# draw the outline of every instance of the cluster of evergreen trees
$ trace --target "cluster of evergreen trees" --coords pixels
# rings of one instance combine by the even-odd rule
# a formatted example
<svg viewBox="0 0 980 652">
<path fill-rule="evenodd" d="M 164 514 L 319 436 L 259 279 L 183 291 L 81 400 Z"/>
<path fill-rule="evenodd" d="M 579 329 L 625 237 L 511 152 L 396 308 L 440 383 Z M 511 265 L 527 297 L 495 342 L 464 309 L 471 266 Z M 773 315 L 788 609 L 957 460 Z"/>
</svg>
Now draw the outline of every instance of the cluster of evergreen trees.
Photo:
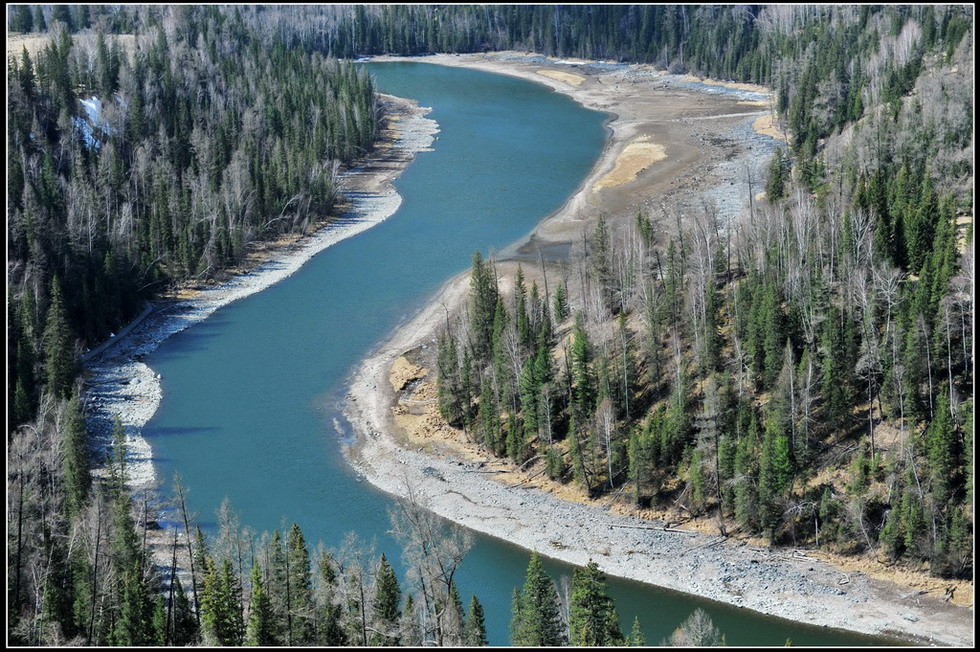
<svg viewBox="0 0 980 652">
<path fill-rule="evenodd" d="M 127 33 L 131 31 L 137 10 L 125 6 L 89 5 L 55 5 L 51 6 L 20 4 L 8 7 L 8 28 L 10 32 L 23 33 L 43 33 L 47 31 L 49 23 L 60 22 L 72 33 L 92 28 L 115 33 Z"/>
<path fill-rule="evenodd" d="M 928 561 L 935 575 L 966 577 L 972 572 L 972 258 L 963 259 L 973 232 L 957 230 L 956 217 L 969 210 L 971 167 L 954 177 L 937 177 L 931 158 L 956 160 L 971 135 L 914 123 L 913 115 L 949 115 L 962 95 L 904 96 L 896 112 L 865 88 L 867 103 L 838 123 L 829 123 L 822 149 L 795 137 L 790 152 L 779 151 L 770 167 L 769 196 L 742 223 L 723 226 L 713 214 L 702 214 L 666 243 L 654 237 L 665 227 L 642 214 L 616 235 L 601 217 L 554 292 L 527 289 L 519 268 L 512 297 L 499 293 L 494 263 L 475 256 L 467 316 L 446 329 L 439 342 L 439 405 L 443 416 L 493 453 L 523 464 L 540 455 L 549 477 L 576 482 L 591 495 L 627 487 L 638 506 L 680 504 L 693 514 L 715 514 L 721 527 L 764 534 L 777 542 L 808 542 L 853 552 L 871 550 L 886 557 Z M 912 42 L 908 56 L 925 63 L 908 88 L 921 89 L 939 75 L 966 63 L 958 14 L 943 14 L 943 21 Z M 905 9 L 833 15 L 838 30 L 853 37 L 841 55 L 849 66 L 869 42 L 919 30 Z M 824 34 L 824 14 L 785 15 L 794 34 Z M 924 154 L 894 159 L 911 140 Z M 843 123 L 853 131 L 850 142 L 830 136 Z M 564 280 L 576 275 L 580 295 L 570 298 Z M 795 44 L 779 62 L 784 71 L 792 68 Z M 828 469 L 846 469 L 847 481 L 834 480 Z"/>
<path fill-rule="evenodd" d="M 755 23 L 760 7 L 633 5 L 396 5 L 308 7 L 303 9 L 304 29 L 298 32 L 291 26 L 295 12 L 264 8 L 262 13 L 278 12 L 277 23 L 295 36 L 295 44 L 345 58 L 378 54 L 420 55 L 437 52 L 476 52 L 496 50 L 525 50 L 552 56 L 654 63 L 675 72 L 689 71 L 720 78 L 736 78 L 761 82 L 769 80 L 772 58 L 760 45 L 760 33 Z"/>
<path fill-rule="evenodd" d="M 9 362 L 14 373 L 8 387 L 11 428 L 33 418 L 43 391 L 64 398 L 70 390 L 77 347 L 93 347 L 138 313 L 141 301 L 176 281 L 212 277 L 242 260 L 247 242 L 305 228 L 330 216 L 335 200 L 334 178 L 337 168 L 372 149 L 378 116 L 370 78 L 352 66 L 287 48 L 250 27 L 234 12 L 183 6 L 167 19 L 145 24 L 133 52 L 124 50 L 119 40 L 99 33 L 92 50 L 76 43 L 61 21 L 53 21 L 52 41 L 33 57 L 26 50 L 8 62 L 8 236 Z"/>
</svg>

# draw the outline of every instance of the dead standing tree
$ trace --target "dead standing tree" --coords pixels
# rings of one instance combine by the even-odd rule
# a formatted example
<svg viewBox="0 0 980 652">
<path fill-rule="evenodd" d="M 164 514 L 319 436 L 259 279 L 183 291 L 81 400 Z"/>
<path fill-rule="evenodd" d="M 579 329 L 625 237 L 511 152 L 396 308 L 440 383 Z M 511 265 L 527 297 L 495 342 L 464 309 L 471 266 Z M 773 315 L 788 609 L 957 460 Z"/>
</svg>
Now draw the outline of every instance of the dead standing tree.
<svg viewBox="0 0 980 652">
<path fill-rule="evenodd" d="M 473 537 L 470 532 L 452 524 L 448 525 L 441 519 L 423 506 L 421 496 L 409 487 L 406 499 L 401 501 L 398 509 L 389 512 L 393 533 L 402 542 L 405 562 L 409 569 L 409 577 L 417 586 L 418 594 L 423 598 L 418 606 L 421 612 L 423 645 L 462 645 L 463 638 L 462 623 L 451 617 L 453 612 L 452 595 L 455 574 L 468 550 L 472 547 Z"/>
</svg>

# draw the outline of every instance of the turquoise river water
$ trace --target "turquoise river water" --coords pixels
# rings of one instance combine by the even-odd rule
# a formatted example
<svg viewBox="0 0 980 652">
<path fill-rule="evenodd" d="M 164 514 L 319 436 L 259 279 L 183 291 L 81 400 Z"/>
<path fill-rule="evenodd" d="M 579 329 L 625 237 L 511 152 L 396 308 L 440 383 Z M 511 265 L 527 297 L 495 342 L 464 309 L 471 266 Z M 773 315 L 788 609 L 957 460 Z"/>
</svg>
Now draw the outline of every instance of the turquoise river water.
<svg viewBox="0 0 980 652">
<path fill-rule="evenodd" d="M 604 147 L 606 115 L 588 110 L 539 84 L 487 73 L 415 63 L 368 64 L 381 90 L 429 105 L 441 130 L 432 152 L 421 153 L 395 185 L 405 202 L 387 222 L 324 251 L 291 277 L 269 289 L 221 309 L 205 321 L 167 339 L 146 361 L 161 374 L 165 399 L 145 430 L 158 462 L 158 476 L 169 481 L 178 471 L 189 489 L 189 502 L 204 527 L 215 527 L 215 511 L 226 496 L 244 523 L 260 533 L 299 522 L 310 545 L 319 540 L 338 548 L 349 531 L 398 562 L 401 548 L 388 532 L 391 497 L 358 480 L 343 458 L 334 419 L 340 419 L 345 381 L 359 360 L 424 303 L 446 279 L 468 267 L 474 251 L 498 251 L 529 233 L 535 224 L 561 206 L 582 181 Z M 732 645 L 782 645 L 788 637 L 796 644 L 835 645 L 881 644 L 878 639 L 801 625 L 611 577 L 609 584 L 626 632 L 638 615 L 648 640 L 656 645 L 698 606 L 706 609 Z M 479 534 L 457 577 L 464 606 L 474 591 L 484 605 L 491 644 L 507 645 L 512 588 L 522 586 L 529 552 L 504 542 Z M 571 574 L 571 566 L 549 560 L 546 566 L 554 578 Z"/>
</svg>

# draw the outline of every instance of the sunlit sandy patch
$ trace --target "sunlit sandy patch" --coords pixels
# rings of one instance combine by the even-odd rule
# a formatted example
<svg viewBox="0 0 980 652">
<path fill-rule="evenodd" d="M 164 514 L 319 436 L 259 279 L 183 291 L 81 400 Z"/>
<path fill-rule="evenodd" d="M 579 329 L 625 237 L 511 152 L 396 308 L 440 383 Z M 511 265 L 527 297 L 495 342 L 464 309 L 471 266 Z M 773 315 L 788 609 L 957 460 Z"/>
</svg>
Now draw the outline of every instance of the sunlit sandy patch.
<svg viewBox="0 0 980 652">
<path fill-rule="evenodd" d="M 770 113 L 759 117 L 753 122 L 753 127 L 756 133 L 769 136 L 775 139 L 786 140 L 785 136 L 776 123 L 774 118 L 774 114 Z"/>
<path fill-rule="evenodd" d="M 749 106 L 768 107 L 770 104 L 770 102 L 766 100 L 742 100 L 737 102 L 737 104 L 742 105 Z"/>
<path fill-rule="evenodd" d="M 393 387 L 396 391 L 400 391 L 406 388 L 411 382 L 422 378 L 426 376 L 428 372 L 425 368 L 411 363 L 405 356 L 401 356 L 393 364 L 390 376 L 390 380 Z"/>
<path fill-rule="evenodd" d="M 653 164 L 667 158 L 665 146 L 650 142 L 648 137 L 644 136 L 633 141 L 624 148 L 617 159 L 614 169 L 599 180 L 596 185 L 596 189 L 615 187 L 631 182 L 637 178 L 638 174 Z"/>
<path fill-rule="evenodd" d="M 538 70 L 537 74 L 551 78 L 568 84 L 574 86 L 578 86 L 585 81 L 585 77 L 572 73 L 550 70 L 544 69 L 546 70 Z"/>
</svg>

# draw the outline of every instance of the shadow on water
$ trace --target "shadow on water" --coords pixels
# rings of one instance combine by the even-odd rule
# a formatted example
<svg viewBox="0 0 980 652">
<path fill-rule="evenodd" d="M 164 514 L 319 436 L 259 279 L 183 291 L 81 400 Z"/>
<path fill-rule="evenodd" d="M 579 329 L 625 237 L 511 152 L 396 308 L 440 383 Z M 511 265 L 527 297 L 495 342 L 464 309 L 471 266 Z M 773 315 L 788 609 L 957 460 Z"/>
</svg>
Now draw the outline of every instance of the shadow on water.
<svg viewBox="0 0 980 652">
<path fill-rule="evenodd" d="M 218 427 L 210 426 L 183 426 L 153 427 L 152 422 L 143 428 L 143 435 L 150 439 L 152 445 L 156 439 L 175 436 L 202 435 L 208 433 L 214 433 L 220 430 Z M 155 456 L 154 459 L 159 461 L 159 456 Z"/>
</svg>

